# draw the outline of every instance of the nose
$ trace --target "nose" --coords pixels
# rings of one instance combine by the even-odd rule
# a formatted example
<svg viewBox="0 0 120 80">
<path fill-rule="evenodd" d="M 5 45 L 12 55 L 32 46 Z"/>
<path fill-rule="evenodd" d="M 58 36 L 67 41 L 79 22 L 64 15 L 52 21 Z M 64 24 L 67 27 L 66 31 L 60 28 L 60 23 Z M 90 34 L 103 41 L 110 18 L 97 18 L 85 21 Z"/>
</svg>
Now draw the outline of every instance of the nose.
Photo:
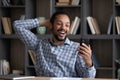
<svg viewBox="0 0 120 80">
<path fill-rule="evenodd" d="M 66 25 L 64 24 L 62 24 L 61 28 L 64 29 L 66 28 Z"/>
</svg>

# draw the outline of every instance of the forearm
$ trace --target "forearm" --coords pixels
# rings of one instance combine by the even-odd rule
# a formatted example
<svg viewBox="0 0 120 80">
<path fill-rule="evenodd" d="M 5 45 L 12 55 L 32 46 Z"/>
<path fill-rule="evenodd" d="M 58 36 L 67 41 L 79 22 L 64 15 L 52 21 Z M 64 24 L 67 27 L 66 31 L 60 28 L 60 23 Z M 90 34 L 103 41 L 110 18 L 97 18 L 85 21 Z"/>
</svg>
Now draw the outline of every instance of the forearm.
<svg viewBox="0 0 120 80">
<path fill-rule="evenodd" d="M 90 67 L 87 66 L 83 59 L 83 57 L 78 55 L 77 58 L 75 67 L 77 72 L 77 74 L 79 77 L 88 78 L 94 78 L 96 75 L 96 70 L 94 66 L 94 65 Z"/>
<path fill-rule="evenodd" d="M 30 31 L 30 29 L 37 27 L 40 23 L 39 23 L 38 19 L 28 19 L 26 20 L 16 20 L 14 23 L 14 29 L 16 34 L 18 35 L 19 39 L 21 39 L 25 44 L 28 48 L 35 48 L 36 44 L 37 46 L 38 40 L 35 34 Z"/>
<path fill-rule="evenodd" d="M 89 68 L 85 67 L 81 67 L 77 68 L 77 73 L 78 77 L 87 78 L 95 78 L 96 74 L 96 68 L 95 70 L 94 66 L 93 66 Z"/>
<path fill-rule="evenodd" d="M 96 74 L 96 70 L 94 66 L 90 68 L 89 69 L 89 74 L 91 78 L 95 78 Z"/>
<path fill-rule="evenodd" d="M 14 21 L 14 29 L 17 30 L 18 28 L 22 28 L 23 30 L 23 28 L 27 29 L 31 30 L 30 29 L 38 27 L 40 24 L 39 20 L 37 18 L 35 19 L 30 19 L 22 20 L 18 20 Z"/>
<path fill-rule="evenodd" d="M 84 75 L 83 76 L 83 77 L 88 78 L 95 78 L 96 74 L 96 68 L 95 70 L 94 66 L 87 68 Z M 86 74 L 87 74 L 87 75 L 86 76 Z"/>
</svg>

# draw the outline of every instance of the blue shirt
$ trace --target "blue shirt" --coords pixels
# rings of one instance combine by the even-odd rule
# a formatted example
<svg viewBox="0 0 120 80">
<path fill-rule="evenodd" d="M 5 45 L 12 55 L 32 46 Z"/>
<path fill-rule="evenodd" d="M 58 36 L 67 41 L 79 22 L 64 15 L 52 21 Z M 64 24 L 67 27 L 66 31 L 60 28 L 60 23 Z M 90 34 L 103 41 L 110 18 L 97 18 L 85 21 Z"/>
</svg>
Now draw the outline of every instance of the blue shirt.
<svg viewBox="0 0 120 80">
<path fill-rule="evenodd" d="M 89 67 L 86 66 L 84 61 L 82 57 L 83 56 L 81 56 L 77 54 L 77 50 L 79 45 L 79 43 L 72 41 L 67 38 L 65 40 L 63 45 L 56 45 L 53 43 L 51 38 L 49 39 L 40 39 L 34 34 L 30 31 L 33 28 L 35 28 L 39 26 L 39 21 L 36 17 L 36 19 L 18 20 L 17 19 L 14 23 L 14 29 L 19 38 L 23 41 L 28 48 L 32 50 L 36 53 L 36 62 L 35 66 L 36 74 L 39 76 L 56 77 L 75 77 L 90 78 L 94 78 L 96 73 L 96 69 L 93 67 L 95 66 Z"/>
</svg>

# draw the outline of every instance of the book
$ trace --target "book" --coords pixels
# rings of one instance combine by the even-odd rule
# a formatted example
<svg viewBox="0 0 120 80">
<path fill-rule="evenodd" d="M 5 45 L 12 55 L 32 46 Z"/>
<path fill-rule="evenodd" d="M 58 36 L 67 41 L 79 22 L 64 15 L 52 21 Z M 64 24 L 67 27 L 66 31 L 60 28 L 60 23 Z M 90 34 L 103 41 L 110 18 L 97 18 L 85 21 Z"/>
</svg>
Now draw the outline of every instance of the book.
<svg viewBox="0 0 120 80">
<path fill-rule="evenodd" d="M 114 15 L 111 15 L 108 26 L 107 33 L 108 34 L 110 34 L 112 30 L 112 27 Z"/>
<path fill-rule="evenodd" d="M 69 3 L 71 1 L 69 0 L 58 0 L 58 2 L 65 2 Z"/>
<path fill-rule="evenodd" d="M 56 2 L 56 5 L 59 6 L 64 6 L 69 5 L 70 1 L 71 0 L 58 0 L 58 2 Z"/>
<path fill-rule="evenodd" d="M 56 5 L 58 6 L 62 6 L 69 5 L 69 3 L 67 2 L 57 2 Z"/>
<path fill-rule="evenodd" d="M 77 20 L 75 24 L 74 30 L 72 34 L 75 35 L 76 34 L 80 24 L 80 19 L 81 18 L 77 17 Z"/>
<path fill-rule="evenodd" d="M 77 16 L 76 16 L 73 22 L 72 22 L 69 34 L 76 34 L 77 31 L 80 23 L 80 18 Z"/>
<path fill-rule="evenodd" d="M 18 74 L 19 75 L 24 74 L 24 71 L 23 70 L 13 69 L 12 72 L 14 74 Z"/>
<path fill-rule="evenodd" d="M 94 18 L 92 18 L 92 22 L 95 32 L 95 34 L 101 34 L 99 27 L 99 26 L 96 19 Z"/>
<path fill-rule="evenodd" d="M 92 17 L 88 16 L 87 19 L 88 24 L 92 34 L 96 34 L 95 30 L 93 26 Z"/>
<path fill-rule="evenodd" d="M 116 16 L 115 19 L 117 31 L 117 34 L 120 34 L 120 17 L 118 16 Z"/>
<path fill-rule="evenodd" d="M 10 73 L 10 65 L 8 61 L 7 60 L 3 60 L 3 75 L 6 75 Z"/>
<path fill-rule="evenodd" d="M 10 29 L 12 35 L 13 30 L 12 29 L 12 27 L 11 18 L 7 18 L 8 20 L 9 29 Z"/>
<path fill-rule="evenodd" d="M 92 17 L 88 16 L 90 17 L 87 17 L 87 21 L 88 23 L 92 34 L 101 34 L 99 27 L 99 26 L 96 19 Z"/>
<path fill-rule="evenodd" d="M 3 59 L 1 60 L 0 61 L 0 75 L 8 75 L 10 72 L 10 65 L 8 61 Z"/>
<path fill-rule="evenodd" d="M 79 5 L 80 0 L 71 0 L 71 5 Z"/>
<path fill-rule="evenodd" d="M 118 16 L 118 23 L 119 27 L 118 25 L 117 28 L 118 34 L 120 34 L 120 16 Z"/>
<path fill-rule="evenodd" d="M 120 0 L 116 0 L 116 3 L 119 4 L 120 4 Z"/>
<path fill-rule="evenodd" d="M 2 22 L 5 35 L 6 34 L 12 34 L 12 29 L 11 25 L 10 18 L 6 17 L 2 17 Z"/>
<path fill-rule="evenodd" d="M 25 20 L 25 14 L 24 14 L 20 16 L 20 20 Z"/>
<path fill-rule="evenodd" d="M 5 6 L 10 6 L 11 5 L 11 1 L 9 0 L 2 0 L 2 5 Z"/>
<path fill-rule="evenodd" d="M 35 66 L 35 54 L 32 50 L 28 50 L 28 52 L 33 63 Z"/>
<path fill-rule="evenodd" d="M 5 6 L 6 6 L 6 4 L 4 0 L 2 0 L 2 5 Z"/>
</svg>

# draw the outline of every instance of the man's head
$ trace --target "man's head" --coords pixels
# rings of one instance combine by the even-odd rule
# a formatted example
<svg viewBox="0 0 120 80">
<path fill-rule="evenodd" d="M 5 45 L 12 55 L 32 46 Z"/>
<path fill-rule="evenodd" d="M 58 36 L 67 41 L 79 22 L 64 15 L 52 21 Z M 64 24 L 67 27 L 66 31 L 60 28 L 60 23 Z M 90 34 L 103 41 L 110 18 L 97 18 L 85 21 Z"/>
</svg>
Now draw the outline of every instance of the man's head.
<svg viewBox="0 0 120 80">
<path fill-rule="evenodd" d="M 61 12 L 57 12 L 53 14 L 50 20 L 50 21 L 52 25 L 52 29 L 54 37 L 57 41 L 64 41 L 68 32 L 69 32 L 70 26 L 70 18 L 67 13 Z"/>
</svg>

